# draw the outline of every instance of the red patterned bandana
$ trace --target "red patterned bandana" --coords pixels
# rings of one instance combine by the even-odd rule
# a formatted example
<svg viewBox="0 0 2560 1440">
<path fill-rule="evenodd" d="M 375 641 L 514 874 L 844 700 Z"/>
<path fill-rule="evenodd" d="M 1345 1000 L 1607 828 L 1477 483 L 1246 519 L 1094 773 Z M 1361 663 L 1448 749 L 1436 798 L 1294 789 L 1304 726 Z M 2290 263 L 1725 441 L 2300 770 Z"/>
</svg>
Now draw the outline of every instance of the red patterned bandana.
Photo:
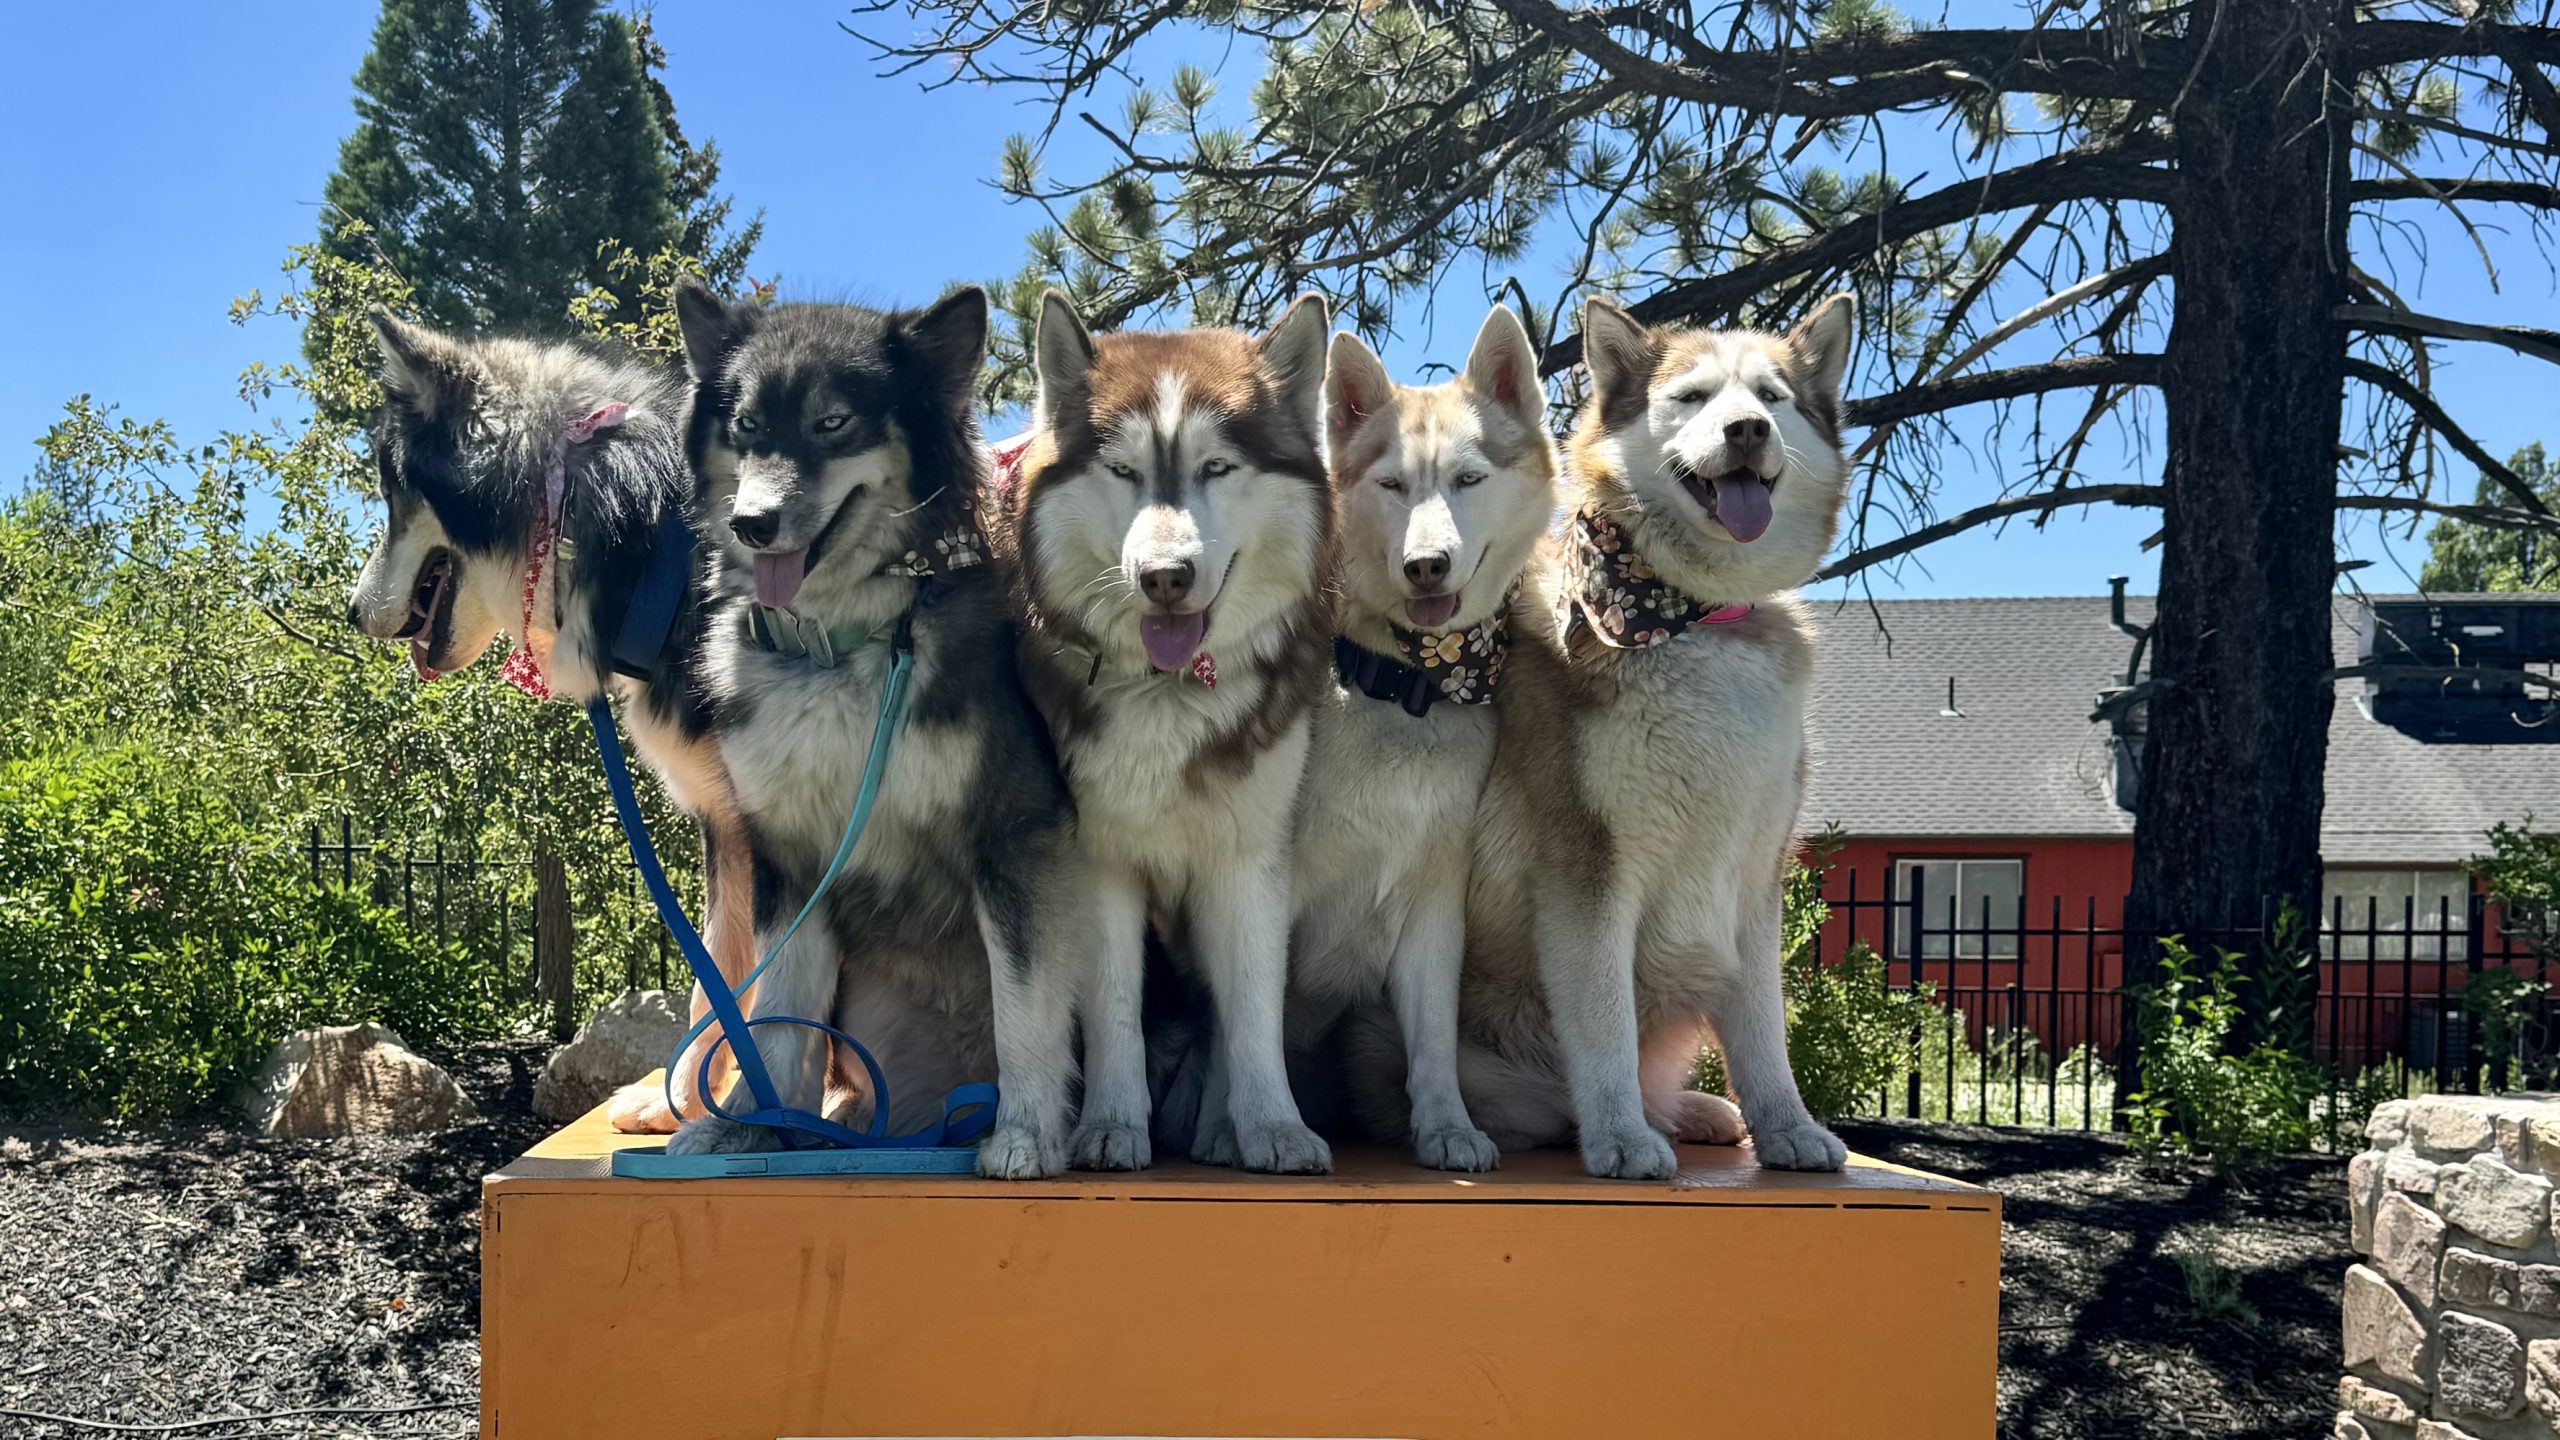
<svg viewBox="0 0 2560 1440">
<path fill-rule="evenodd" d="M 1661 645 L 1697 627 L 1734 624 L 1754 613 L 1749 603 L 1712 608 L 1669 585 L 1634 551 L 1625 532 L 1608 517 L 1581 510 L 1574 515 L 1566 556 L 1566 590 L 1558 605 L 1558 634 L 1569 644 L 1576 626 L 1586 624 L 1602 643 L 1613 648 L 1638 649 Z"/>
<path fill-rule="evenodd" d="M 515 643 L 502 666 L 501 677 L 535 700 L 548 700 L 552 694 L 547 681 L 548 659 L 558 623 L 556 574 L 551 573 L 565 501 L 566 461 L 571 447 L 626 422 L 628 405 L 611 401 L 566 426 L 547 463 L 544 488 L 537 498 L 537 515 L 523 583 L 521 624 Z M 551 624 L 536 629 L 537 596 L 549 579 Z"/>
</svg>

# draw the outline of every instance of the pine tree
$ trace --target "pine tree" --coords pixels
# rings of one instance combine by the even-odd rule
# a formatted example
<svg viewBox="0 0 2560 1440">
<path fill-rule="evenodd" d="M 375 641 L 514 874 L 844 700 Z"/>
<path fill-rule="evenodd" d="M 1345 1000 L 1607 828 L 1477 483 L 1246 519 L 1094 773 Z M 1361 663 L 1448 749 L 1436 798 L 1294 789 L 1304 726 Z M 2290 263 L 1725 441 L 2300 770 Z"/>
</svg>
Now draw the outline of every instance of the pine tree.
<svg viewBox="0 0 2560 1440">
<path fill-rule="evenodd" d="M 2548 531 L 2446 517 L 2430 535 L 2430 557 L 2420 576 L 2421 588 L 2430 593 L 2506 591 L 2560 591 L 2560 548 Z M 2560 465 L 2553 465 L 2539 441 L 2511 454 L 2506 468 L 2541 497 L 2547 506 L 2560 511 Z M 2485 471 L 2480 478 L 2473 508 L 2494 521 L 2506 489 Z"/>
<path fill-rule="evenodd" d="M 733 199 L 717 191 L 721 154 L 717 141 L 691 142 L 678 123 L 673 97 L 662 77 L 670 65 L 667 52 L 656 36 L 652 14 L 644 9 L 637 17 L 634 41 L 673 172 L 670 198 L 680 215 L 683 229 L 675 248 L 700 263 L 705 278 L 716 291 L 736 290 L 745 279 L 747 261 L 763 232 L 763 211 L 758 211 L 732 230 Z"/>
<path fill-rule="evenodd" d="M 675 245 L 686 232 L 658 91 L 645 71 L 632 21 L 599 11 L 595 0 L 384 0 L 372 47 L 356 75 L 358 127 L 342 144 L 339 166 L 327 182 L 323 240 L 340 249 L 372 248 L 413 286 L 421 315 L 443 325 L 565 325 L 571 300 L 612 280 L 598 252 L 608 241 L 644 257 Z M 339 234 L 350 218 L 372 228 L 361 240 Z"/>
</svg>

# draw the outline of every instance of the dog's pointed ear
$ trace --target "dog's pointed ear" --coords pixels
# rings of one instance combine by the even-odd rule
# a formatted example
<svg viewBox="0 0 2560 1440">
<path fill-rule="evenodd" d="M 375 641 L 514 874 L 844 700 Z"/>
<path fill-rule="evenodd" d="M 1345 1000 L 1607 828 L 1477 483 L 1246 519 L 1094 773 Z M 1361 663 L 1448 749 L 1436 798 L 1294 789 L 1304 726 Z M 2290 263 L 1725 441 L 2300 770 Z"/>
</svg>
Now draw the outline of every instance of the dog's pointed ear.
<svg viewBox="0 0 2560 1440">
<path fill-rule="evenodd" d="M 425 325 L 404 320 L 382 305 L 373 305 L 366 314 L 382 357 L 381 381 L 388 396 L 422 416 L 431 418 L 461 403 L 467 396 L 471 372 L 467 350 L 453 339 Z"/>
<path fill-rule="evenodd" d="M 698 382 L 709 378 L 733 344 L 736 327 L 732 311 L 701 281 L 688 277 L 678 282 L 673 299 L 688 372 Z"/>
<path fill-rule="evenodd" d="M 1793 371 L 1801 387 L 1811 390 L 1836 405 L 1840 398 L 1855 330 L 1856 303 L 1853 295 L 1844 292 L 1827 298 L 1786 337 L 1794 359 Z"/>
<path fill-rule="evenodd" d="M 1266 371 L 1278 389 L 1283 402 L 1291 413 L 1314 416 L 1318 409 L 1322 387 L 1329 322 L 1328 304 L 1322 296 L 1310 292 L 1297 298 L 1259 345 Z"/>
<path fill-rule="evenodd" d="M 959 410 L 973 405 L 988 338 L 988 297 L 981 287 L 971 284 L 960 286 L 901 326 L 906 343 L 925 364 L 938 390 Z"/>
<path fill-rule="evenodd" d="M 1533 430 L 1542 426 L 1547 396 L 1539 379 L 1536 350 L 1521 322 L 1506 305 L 1493 306 L 1472 346 L 1464 374 L 1469 389 Z"/>
<path fill-rule="evenodd" d="M 1067 296 L 1052 288 L 1044 294 L 1033 345 L 1037 392 L 1034 421 L 1044 428 L 1054 423 L 1059 415 L 1083 407 L 1087 396 L 1089 376 L 1097 354 L 1093 338 Z"/>
<path fill-rule="evenodd" d="M 1592 380 L 1595 396 L 1605 405 L 1614 397 L 1641 395 L 1648 386 L 1659 357 L 1658 341 L 1650 330 L 1614 302 L 1595 296 L 1586 301 L 1583 330 L 1583 357 Z"/>
<path fill-rule="evenodd" d="M 1380 360 L 1355 333 L 1347 331 L 1333 335 L 1328 352 L 1325 385 L 1326 434 L 1334 453 L 1338 455 L 1352 434 L 1387 405 L 1392 395 L 1392 381 Z"/>
</svg>

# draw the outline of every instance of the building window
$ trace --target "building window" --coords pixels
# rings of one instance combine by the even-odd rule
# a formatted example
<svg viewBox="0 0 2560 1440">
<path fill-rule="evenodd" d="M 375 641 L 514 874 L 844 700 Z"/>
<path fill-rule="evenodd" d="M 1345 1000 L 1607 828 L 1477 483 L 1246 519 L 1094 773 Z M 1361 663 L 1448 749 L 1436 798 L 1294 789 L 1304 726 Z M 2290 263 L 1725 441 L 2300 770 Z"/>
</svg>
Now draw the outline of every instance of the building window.
<svg viewBox="0 0 2560 1440">
<path fill-rule="evenodd" d="M 2023 860 L 1961 857 L 1897 860 L 1895 874 L 1898 896 L 1907 902 L 1917 899 L 1918 925 L 1910 923 L 1914 909 L 1904 909 L 1895 940 L 1895 960 L 1913 959 L 1913 931 L 1918 930 L 1920 959 L 2018 959 L 2023 895 Z"/>
<path fill-rule="evenodd" d="M 2321 927 L 2324 933 L 2324 951 L 2343 961 L 2459 960 L 2463 957 L 2471 892 L 2470 876 L 2462 869 L 2369 869 L 2332 867 L 2325 871 Z"/>
</svg>

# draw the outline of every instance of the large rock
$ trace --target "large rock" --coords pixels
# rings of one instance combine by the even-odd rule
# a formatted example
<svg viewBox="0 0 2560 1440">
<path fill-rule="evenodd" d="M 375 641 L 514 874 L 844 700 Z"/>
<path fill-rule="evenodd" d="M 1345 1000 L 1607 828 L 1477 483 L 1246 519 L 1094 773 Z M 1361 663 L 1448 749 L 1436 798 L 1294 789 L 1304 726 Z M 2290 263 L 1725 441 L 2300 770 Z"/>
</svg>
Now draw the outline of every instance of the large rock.
<svg viewBox="0 0 2560 1440">
<path fill-rule="evenodd" d="M 2544 1230 L 2553 1190 L 2550 1180 L 2514 1169 L 2493 1154 L 2475 1154 L 2464 1164 L 2443 1166 L 2436 1195 L 2437 1207 L 2450 1222 L 2495 1244 L 2513 1247 L 2529 1247 Z"/>
<path fill-rule="evenodd" d="M 2345 1284 L 2342 1323 L 2345 1359 L 2350 1368 L 2369 1366 L 2383 1376 L 2424 1391 L 2427 1387 L 2429 1337 L 2425 1326 L 2387 1279 L 2363 1264 L 2350 1267 Z"/>
<path fill-rule="evenodd" d="M 2442 1348 L 2436 1392 L 2440 1403 L 2458 1413 L 2500 1420 L 2515 1413 L 2524 1402 L 2523 1373 L 2526 1356 L 2523 1343 L 2511 1329 L 2490 1321 L 2458 1313 L 2444 1314 L 2439 1337 Z"/>
<path fill-rule="evenodd" d="M 2555 1433 L 2560 1433 L 2560 1339 L 2536 1339 L 2527 1344 L 2526 1397 L 2544 1423 L 2550 1426 Z"/>
<path fill-rule="evenodd" d="M 479 1111 L 446 1071 L 408 1050 L 402 1038 L 385 1026 L 369 1023 L 298 1031 L 279 1042 L 258 1075 L 239 1090 L 234 1100 L 260 1134 L 282 1138 L 320 1138 L 367 1134 L 431 1133 L 479 1120 Z"/>
<path fill-rule="evenodd" d="M 2437 1304 L 2438 1270 L 2444 1251 L 2446 1221 L 2400 1193 L 2385 1197 L 2374 1222 L 2370 1250 L 2372 1267 L 2397 1282 L 2425 1307 Z"/>
<path fill-rule="evenodd" d="M 533 1105 L 538 1116 L 559 1124 L 574 1120 L 605 1101 L 613 1092 L 666 1065 L 687 1024 L 682 998 L 667 990 L 627 991 L 603 1006 L 569 1043 L 554 1052 L 536 1079 Z"/>
</svg>

